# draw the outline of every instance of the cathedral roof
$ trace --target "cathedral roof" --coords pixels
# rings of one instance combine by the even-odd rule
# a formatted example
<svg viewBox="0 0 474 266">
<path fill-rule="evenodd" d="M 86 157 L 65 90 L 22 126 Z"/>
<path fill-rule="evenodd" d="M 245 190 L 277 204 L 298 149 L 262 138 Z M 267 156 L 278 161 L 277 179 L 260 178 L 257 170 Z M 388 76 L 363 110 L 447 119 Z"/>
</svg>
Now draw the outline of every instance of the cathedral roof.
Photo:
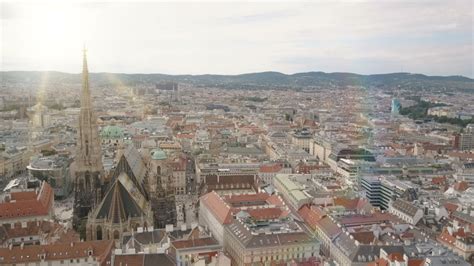
<svg viewBox="0 0 474 266">
<path fill-rule="evenodd" d="M 136 148 L 133 147 L 133 145 L 129 145 L 120 159 L 118 164 L 114 171 L 111 184 L 113 184 L 118 177 L 123 173 L 126 173 L 127 175 L 134 184 L 145 197 L 149 197 L 148 196 L 144 187 L 144 183 L 146 178 L 147 172 L 147 168 L 144 162 L 142 157 Z"/>
<path fill-rule="evenodd" d="M 140 195 L 132 195 L 130 191 L 137 191 L 132 182 L 126 182 L 131 180 L 124 172 L 119 178 L 117 178 L 109 189 L 106 195 L 99 206 L 94 218 L 98 219 L 102 219 L 104 218 L 113 223 L 118 223 L 126 221 L 130 217 L 139 217 L 146 214 L 140 201 Z M 127 185 L 129 189 L 126 188 Z"/>
</svg>

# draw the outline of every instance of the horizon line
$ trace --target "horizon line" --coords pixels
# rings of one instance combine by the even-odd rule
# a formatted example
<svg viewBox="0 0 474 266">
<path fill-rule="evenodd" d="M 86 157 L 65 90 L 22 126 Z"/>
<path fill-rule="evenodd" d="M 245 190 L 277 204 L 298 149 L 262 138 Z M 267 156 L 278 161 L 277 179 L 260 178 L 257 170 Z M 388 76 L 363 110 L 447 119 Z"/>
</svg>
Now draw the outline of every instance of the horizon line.
<svg viewBox="0 0 474 266">
<path fill-rule="evenodd" d="M 268 71 L 250 72 L 245 72 L 237 74 L 218 74 L 212 73 L 190 74 L 170 74 L 155 72 L 107 72 L 103 71 L 95 72 L 89 72 L 89 74 L 113 74 L 136 75 L 156 75 L 179 76 L 203 76 L 207 75 L 222 76 L 236 76 L 252 74 L 275 73 L 282 74 L 288 76 L 299 74 L 312 73 L 335 74 L 352 74 L 362 76 L 385 75 L 395 74 L 399 74 L 422 75 L 428 77 L 460 77 L 469 79 L 474 82 L 474 76 L 472 77 L 462 75 L 458 74 L 444 75 L 433 75 L 421 73 L 405 72 L 406 71 L 394 72 L 375 73 L 367 74 L 362 74 L 354 72 L 347 72 L 343 71 L 339 72 L 327 72 L 318 70 L 289 73 L 282 72 L 273 70 L 266 70 Z M 54 72 L 74 75 L 83 73 L 81 72 L 71 72 L 55 70 L 0 70 L 1 73 L 8 72 Z"/>
</svg>

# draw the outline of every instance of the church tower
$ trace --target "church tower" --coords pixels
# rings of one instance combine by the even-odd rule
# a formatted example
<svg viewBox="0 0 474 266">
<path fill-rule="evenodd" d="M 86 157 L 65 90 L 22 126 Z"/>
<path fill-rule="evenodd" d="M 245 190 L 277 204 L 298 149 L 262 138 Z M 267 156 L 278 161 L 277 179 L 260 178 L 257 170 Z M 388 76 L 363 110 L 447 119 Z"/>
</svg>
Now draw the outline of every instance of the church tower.
<svg viewBox="0 0 474 266">
<path fill-rule="evenodd" d="M 80 219 L 86 217 L 90 211 L 101 199 L 101 177 L 103 170 L 101 148 L 98 132 L 97 119 L 94 113 L 89 86 L 87 59 L 86 56 L 86 51 L 84 48 L 82 79 L 81 106 L 79 118 L 79 122 L 78 135 L 76 147 L 74 191 L 75 195 L 74 210 L 75 225 L 77 226 Z"/>
</svg>

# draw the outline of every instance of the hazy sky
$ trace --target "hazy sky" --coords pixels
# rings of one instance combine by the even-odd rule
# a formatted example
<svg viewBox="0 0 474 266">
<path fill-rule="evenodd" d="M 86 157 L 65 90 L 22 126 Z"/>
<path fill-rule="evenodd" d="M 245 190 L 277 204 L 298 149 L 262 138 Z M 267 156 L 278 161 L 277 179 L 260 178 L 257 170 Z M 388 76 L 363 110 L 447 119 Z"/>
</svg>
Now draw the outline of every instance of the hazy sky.
<svg viewBox="0 0 474 266">
<path fill-rule="evenodd" d="M 272 2 L 251 3 L 247 2 L 143 2 L 139 3 L 125 2 L 96 3 L 90 2 L 62 4 L 56 2 L 28 4 L 9 2 L 1 2 L 1 70 L 54 70 L 70 72 L 81 72 L 81 51 L 84 41 L 88 47 L 89 67 L 92 72 L 158 73 L 179 74 L 232 74 L 273 70 L 288 73 L 311 71 L 368 73 L 405 72 L 421 73 L 433 75 L 461 75 L 473 77 L 474 54 L 473 41 L 473 1 L 426 1 L 422 0 L 398 1 L 351 1 Z"/>
</svg>

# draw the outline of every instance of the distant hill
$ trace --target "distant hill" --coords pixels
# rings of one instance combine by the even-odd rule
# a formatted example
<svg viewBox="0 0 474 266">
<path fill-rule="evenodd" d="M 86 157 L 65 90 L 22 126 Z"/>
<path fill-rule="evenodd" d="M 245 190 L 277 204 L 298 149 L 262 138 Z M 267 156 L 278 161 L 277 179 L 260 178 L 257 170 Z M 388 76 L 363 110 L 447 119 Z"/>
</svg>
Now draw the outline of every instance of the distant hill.
<svg viewBox="0 0 474 266">
<path fill-rule="evenodd" d="M 172 81 L 182 83 L 189 83 L 197 86 L 250 89 L 255 88 L 314 88 L 332 86 L 343 86 L 358 85 L 370 87 L 383 87 L 392 88 L 397 86 L 411 88 L 422 88 L 427 89 L 432 88 L 463 89 L 474 89 L 474 80 L 463 76 L 427 76 L 422 74 L 400 73 L 365 75 L 350 73 L 339 73 L 311 72 L 291 74 L 290 75 L 278 72 L 261 72 L 259 73 L 251 73 L 236 75 L 214 75 L 210 74 L 202 75 L 177 75 L 155 74 L 134 74 L 112 73 L 91 73 L 90 76 L 91 83 L 95 86 L 112 85 L 119 83 L 124 85 L 153 84 L 165 81 Z M 5 72 L 0 72 L 0 80 L 1 84 L 30 82 L 33 83 L 41 83 L 43 75 L 48 74 L 48 82 L 60 84 L 80 84 L 81 74 L 75 74 L 56 72 L 14 71 L 7 71 Z"/>
</svg>

